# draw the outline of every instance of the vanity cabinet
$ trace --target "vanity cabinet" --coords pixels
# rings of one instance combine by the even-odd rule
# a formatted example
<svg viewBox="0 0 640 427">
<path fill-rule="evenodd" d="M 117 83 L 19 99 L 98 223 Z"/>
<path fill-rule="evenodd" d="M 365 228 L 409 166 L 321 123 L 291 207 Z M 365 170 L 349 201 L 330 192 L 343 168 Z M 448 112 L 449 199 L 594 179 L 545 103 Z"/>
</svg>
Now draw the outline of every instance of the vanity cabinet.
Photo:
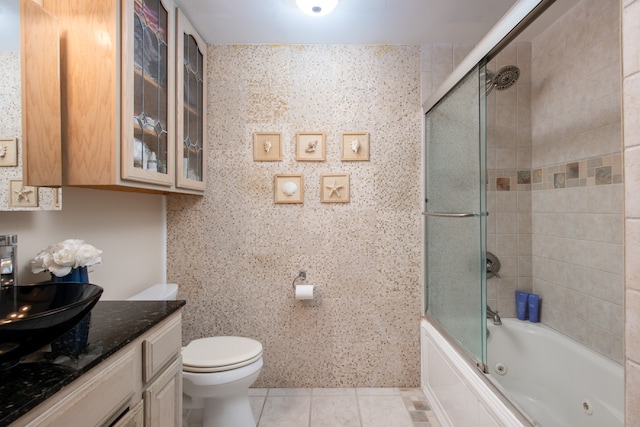
<svg viewBox="0 0 640 427">
<path fill-rule="evenodd" d="M 177 178 L 177 169 L 182 168 L 183 151 L 177 149 L 176 92 L 184 86 L 182 82 L 176 82 L 176 68 L 182 66 L 182 60 L 176 60 L 176 51 L 182 40 L 177 36 L 176 7 L 172 0 L 107 0 L 98 2 L 82 0 L 43 0 L 44 7 L 59 18 L 63 49 L 61 53 L 63 161 L 63 185 L 157 193 L 175 193 L 202 194 L 204 187 L 184 185 Z M 204 133 L 199 140 L 200 147 L 204 147 Z"/>
<path fill-rule="evenodd" d="M 182 361 L 180 353 L 181 347 L 181 312 L 176 312 L 63 389 L 16 421 L 11 426 L 41 427 L 46 426 L 56 427 L 83 426 L 149 427 L 180 426 L 182 418 Z"/>
</svg>

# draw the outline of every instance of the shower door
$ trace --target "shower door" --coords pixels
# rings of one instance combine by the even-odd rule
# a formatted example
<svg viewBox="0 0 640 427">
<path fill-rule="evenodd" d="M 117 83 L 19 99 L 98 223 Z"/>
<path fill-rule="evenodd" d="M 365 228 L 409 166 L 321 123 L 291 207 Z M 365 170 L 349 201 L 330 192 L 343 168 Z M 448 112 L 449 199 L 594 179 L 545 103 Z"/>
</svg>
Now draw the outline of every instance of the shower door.
<svg viewBox="0 0 640 427">
<path fill-rule="evenodd" d="M 484 366 L 486 361 L 485 310 L 486 296 L 485 209 L 485 122 L 484 67 L 479 66 L 472 71 L 441 101 L 426 113 L 425 189 L 426 273 L 426 304 L 428 316 L 440 326 L 478 362 Z"/>
</svg>

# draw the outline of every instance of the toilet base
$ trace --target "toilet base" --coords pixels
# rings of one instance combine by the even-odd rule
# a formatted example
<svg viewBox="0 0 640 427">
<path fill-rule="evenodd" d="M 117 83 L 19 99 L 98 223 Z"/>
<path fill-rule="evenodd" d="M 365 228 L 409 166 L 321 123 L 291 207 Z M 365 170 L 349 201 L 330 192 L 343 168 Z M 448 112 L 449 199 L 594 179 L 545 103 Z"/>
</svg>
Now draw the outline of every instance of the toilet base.
<svg viewBox="0 0 640 427">
<path fill-rule="evenodd" d="M 249 388 L 257 378 L 263 364 L 262 357 L 258 360 L 249 365 L 232 370 L 213 373 L 197 373 L 183 372 L 183 417 L 185 426 L 194 427 L 198 426 L 207 427 L 257 427 L 252 411 L 249 398 Z"/>
<path fill-rule="evenodd" d="M 250 404 L 247 393 L 238 393 L 238 396 L 228 396 L 224 399 L 211 398 L 202 400 L 192 407 L 188 403 L 183 409 L 183 423 L 185 427 L 218 427 L 222 426 L 245 427 L 255 427 L 256 424 Z M 185 395 L 185 399 L 190 398 Z"/>
<path fill-rule="evenodd" d="M 247 391 L 233 396 L 228 396 L 223 399 L 212 398 L 204 399 L 203 418 L 203 427 L 218 427 L 223 426 L 246 427 L 257 427 L 250 404 Z"/>
</svg>

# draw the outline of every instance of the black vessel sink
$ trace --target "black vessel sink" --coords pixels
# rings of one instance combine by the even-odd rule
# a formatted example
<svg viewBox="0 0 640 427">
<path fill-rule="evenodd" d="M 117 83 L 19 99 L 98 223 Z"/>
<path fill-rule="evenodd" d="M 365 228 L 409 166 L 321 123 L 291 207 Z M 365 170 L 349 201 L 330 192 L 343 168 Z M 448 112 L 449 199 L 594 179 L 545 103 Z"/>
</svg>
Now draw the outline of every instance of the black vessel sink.
<svg viewBox="0 0 640 427">
<path fill-rule="evenodd" d="M 0 289 L 0 368 L 7 368 L 18 362 L 20 358 L 39 349 L 59 337 L 83 319 L 98 301 L 103 291 L 100 286 L 86 283 L 64 282 L 60 283 L 46 282 L 32 285 L 23 285 L 7 287 Z"/>
</svg>

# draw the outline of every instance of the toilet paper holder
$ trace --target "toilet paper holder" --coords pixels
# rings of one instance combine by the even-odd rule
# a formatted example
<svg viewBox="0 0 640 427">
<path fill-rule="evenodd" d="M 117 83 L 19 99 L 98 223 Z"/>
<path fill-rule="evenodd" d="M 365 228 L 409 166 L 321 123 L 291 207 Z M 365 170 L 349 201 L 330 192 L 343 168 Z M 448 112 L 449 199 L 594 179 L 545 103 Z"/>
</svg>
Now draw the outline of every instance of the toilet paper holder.
<svg viewBox="0 0 640 427">
<path fill-rule="evenodd" d="M 300 280 L 301 281 L 306 281 L 306 271 L 302 270 L 300 270 L 297 276 L 293 279 L 292 286 L 295 291 L 296 281 Z"/>
</svg>

